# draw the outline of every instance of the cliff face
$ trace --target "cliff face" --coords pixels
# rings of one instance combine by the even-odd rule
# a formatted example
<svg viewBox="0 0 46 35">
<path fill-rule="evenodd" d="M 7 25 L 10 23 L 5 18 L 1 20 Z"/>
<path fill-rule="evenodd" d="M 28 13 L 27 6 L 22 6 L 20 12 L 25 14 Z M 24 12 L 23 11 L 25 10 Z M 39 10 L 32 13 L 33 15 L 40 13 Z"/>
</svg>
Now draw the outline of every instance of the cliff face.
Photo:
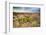
<svg viewBox="0 0 46 35">
<path fill-rule="evenodd" d="M 40 13 L 17 13 L 13 12 L 13 26 L 14 28 L 19 27 L 39 27 L 40 25 Z M 18 17 L 20 20 L 22 17 L 22 20 L 18 21 Z M 30 20 L 30 22 L 28 21 L 27 20 L 27 19 Z M 23 18 L 25 18 L 24 22 L 23 19 Z M 28 17 L 29 18 L 27 18 L 27 17 Z M 17 20 L 16 21 L 16 19 L 17 19 Z M 26 21 L 25 22 L 25 20 L 26 20 Z"/>
</svg>

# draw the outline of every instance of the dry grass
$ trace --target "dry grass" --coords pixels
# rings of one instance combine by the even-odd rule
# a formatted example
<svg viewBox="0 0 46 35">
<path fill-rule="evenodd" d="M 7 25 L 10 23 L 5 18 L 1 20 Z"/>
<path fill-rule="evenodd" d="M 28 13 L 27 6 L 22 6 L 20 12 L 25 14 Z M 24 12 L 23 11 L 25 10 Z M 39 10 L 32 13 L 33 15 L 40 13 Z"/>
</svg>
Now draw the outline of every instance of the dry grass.
<svg viewBox="0 0 46 35">
<path fill-rule="evenodd" d="M 40 14 L 39 13 L 15 13 L 15 12 L 13 12 L 13 26 L 15 29 L 16 27 L 40 27 Z M 18 21 L 18 18 L 21 19 L 21 20 Z M 28 17 L 28 18 L 27 18 Z M 22 18 L 22 19 L 21 18 Z M 24 19 L 23 19 L 24 18 Z M 17 20 L 16 20 L 17 19 Z"/>
</svg>

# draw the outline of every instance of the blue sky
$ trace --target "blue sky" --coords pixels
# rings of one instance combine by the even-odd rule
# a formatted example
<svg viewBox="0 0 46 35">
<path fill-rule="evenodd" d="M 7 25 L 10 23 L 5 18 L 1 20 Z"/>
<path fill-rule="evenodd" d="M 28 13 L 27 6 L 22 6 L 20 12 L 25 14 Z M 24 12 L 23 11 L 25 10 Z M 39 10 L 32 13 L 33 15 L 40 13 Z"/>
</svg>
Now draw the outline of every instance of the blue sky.
<svg viewBox="0 0 46 35">
<path fill-rule="evenodd" d="M 13 7 L 14 10 L 19 10 L 30 11 L 35 12 L 33 13 L 38 12 L 39 13 L 40 12 L 40 8 L 34 7 Z"/>
</svg>

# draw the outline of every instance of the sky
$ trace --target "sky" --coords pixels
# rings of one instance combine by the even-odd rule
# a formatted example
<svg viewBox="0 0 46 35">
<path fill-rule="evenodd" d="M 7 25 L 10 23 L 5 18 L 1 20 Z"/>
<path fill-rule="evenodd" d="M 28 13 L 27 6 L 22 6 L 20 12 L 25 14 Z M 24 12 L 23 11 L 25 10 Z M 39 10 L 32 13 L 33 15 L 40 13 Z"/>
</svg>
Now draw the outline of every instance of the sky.
<svg viewBox="0 0 46 35">
<path fill-rule="evenodd" d="M 40 8 L 34 7 L 13 7 L 13 11 L 25 11 L 33 13 L 40 13 Z"/>
</svg>

